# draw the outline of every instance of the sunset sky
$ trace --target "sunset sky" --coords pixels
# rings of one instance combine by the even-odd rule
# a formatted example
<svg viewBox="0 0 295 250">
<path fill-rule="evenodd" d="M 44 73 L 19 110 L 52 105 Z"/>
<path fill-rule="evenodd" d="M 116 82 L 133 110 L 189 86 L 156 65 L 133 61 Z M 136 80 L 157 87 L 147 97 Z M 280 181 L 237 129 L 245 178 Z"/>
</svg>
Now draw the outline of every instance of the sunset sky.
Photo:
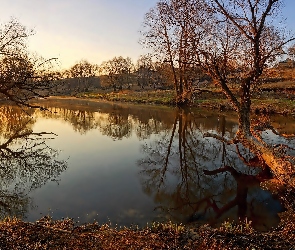
<svg viewBox="0 0 295 250">
<path fill-rule="evenodd" d="M 145 14 L 150 8 L 154 6 L 157 0 L 1 0 L 0 18 L 0 22 L 3 23 L 10 21 L 10 17 L 14 17 L 20 21 L 23 25 L 34 29 L 36 34 L 30 38 L 30 49 L 47 58 L 58 57 L 62 68 L 67 68 L 82 59 L 86 59 L 93 63 L 99 64 L 103 61 L 111 59 L 115 56 L 131 57 L 135 61 L 139 55 L 146 53 L 138 42 L 140 37 L 139 33 Z M 295 30 L 295 0 L 285 0 L 285 7 L 282 12 L 287 19 L 286 23 L 289 29 Z"/>
</svg>

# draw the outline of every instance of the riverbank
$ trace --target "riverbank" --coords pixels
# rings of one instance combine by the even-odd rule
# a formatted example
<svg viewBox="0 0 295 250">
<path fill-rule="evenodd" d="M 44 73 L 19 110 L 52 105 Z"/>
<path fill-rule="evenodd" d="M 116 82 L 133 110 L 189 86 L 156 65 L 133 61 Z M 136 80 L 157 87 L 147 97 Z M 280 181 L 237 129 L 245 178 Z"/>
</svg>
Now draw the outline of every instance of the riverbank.
<svg viewBox="0 0 295 250">
<path fill-rule="evenodd" d="M 75 223 L 70 219 L 55 221 L 47 217 L 45 217 L 34 223 L 25 222 L 14 219 L 7 219 L 0 223 L 0 239 L 1 249 L 113 249 L 111 250 L 120 249 L 257 249 L 294 249 L 295 245 L 295 230 L 294 215 L 290 215 L 289 221 L 285 220 L 275 229 L 269 232 L 258 232 L 253 230 L 249 222 L 242 225 L 233 225 L 230 223 L 224 223 L 221 227 L 214 229 L 208 226 L 203 226 L 187 227 L 170 223 L 162 224 L 159 223 L 142 229 L 136 228 L 123 228 L 119 229 L 113 228 L 109 225 L 87 224 L 80 226 L 75 226 Z"/>
<path fill-rule="evenodd" d="M 263 86 L 260 90 L 255 93 L 252 98 L 252 113 L 259 114 L 259 113 L 270 114 L 295 115 L 295 86 L 294 88 L 295 82 L 288 82 L 279 84 L 267 85 Z M 147 104 L 175 105 L 175 95 L 174 90 L 136 90 L 138 91 L 130 90 L 125 90 L 116 92 L 108 91 L 99 91 L 88 93 L 82 93 L 76 96 L 79 98 L 100 99 L 99 100 L 115 101 L 132 103 Z M 221 90 L 217 88 L 210 88 L 206 89 L 195 89 L 192 100 L 190 105 L 194 107 L 199 107 L 209 109 L 214 109 L 222 111 L 226 111 L 233 110 L 233 108 Z"/>
</svg>

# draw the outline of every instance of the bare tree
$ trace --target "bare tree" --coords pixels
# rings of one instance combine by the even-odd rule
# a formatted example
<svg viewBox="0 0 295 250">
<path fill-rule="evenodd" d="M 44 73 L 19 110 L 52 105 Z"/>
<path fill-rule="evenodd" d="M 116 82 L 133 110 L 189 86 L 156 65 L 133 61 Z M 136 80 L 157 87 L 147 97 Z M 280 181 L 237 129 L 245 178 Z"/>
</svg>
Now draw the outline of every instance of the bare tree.
<svg viewBox="0 0 295 250">
<path fill-rule="evenodd" d="M 155 52 L 166 57 L 175 69 L 174 76 L 176 84 L 180 81 L 176 78 L 178 69 L 181 73 L 181 63 L 190 61 L 181 61 L 183 56 L 187 56 L 197 63 L 206 73 L 210 75 L 216 84 L 221 87 L 225 95 L 237 112 L 239 121 L 239 129 L 235 139 L 241 141 L 245 147 L 249 147 L 260 153 L 261 158 L 269 165 L 278 179 L 290 186 L 295 187 L 294 169 L 292 160 L 286 158 L 284 153 L 280 153 L 265 141 L 262 135 L 262 131 L 273 128 L 268 120 L 260 120 L 258 124 L 251 124 L 250 114 L 251 110 L 251 97 L 261 83 L 261 76 L 266 67 L 272 64 L 284 53 L 283 47 L 295 38 L 277 25 L 283 0 L 200 0 L 187 7 L 190 1 L 179 1 L 175 4 L 180 12 L 174 11 L 174 1 L 164 0 L 158 3 L 156 7 L 147 14 L 146 19 L 151 28 L 146 34 L 150 47 L 155 48 Z M 187 34 L 183 28 L 188 21 L 189 27 Z M 232 83 L 238 83 L 238 89 L 231 88 Z M 185 44 L 184 48 L 187 54 L 181 50 L 181 44 Z M 203 7 L 194 9 L 194 4 Z M 175 33 L 175 27 L 182 32 Z M 184 72 L 188 72 L 184 63 Z M 183 37 L 188 37 L 188 39 L 178 39 Z M 194 12 L 195 15 L 187 15 Z M 177 36 L 179 34 L 184 36 Z"/>
<path fill-rule="evenodd" d="M 28 37 L 33 35 L 34 34 L 33 30 L 29 30 L 15 19 L 11 19 L 8 23 L 2 24 L 0 28 L 0 49 L 1 55 L 12 56 L 18 55 L 21 54 L 26 51 L 27 47 L 27 39 Z"/>
<path fill-rule="evenodd" d="M 183 0 L 179 1 L 173 0 L 163 0 L 158 2 L 154 8 L 153 8 L 146 14 L 144 24 L 142 35 L 143 35 L 142 43 L 146 46 L 152 48 L 158 59 L 164 62 L 168 62 L 172 70 L 174 86 L 176 94 L 176 101 L 178 105 L 184 105 L 190 102 L 193 79 L 192 71 L 196 66 L 196 53 L 192 50 L 196 40 L 195 33 L 205 17 L 210 12 L 206 12 L 205 4 L 203 1 L 191 0 Z"/>
<path fill-rule="evenodd" d="M 191 87 L 194 77 L 191 73 L 198 66 L 211 76 L 215 83 L 221 87 L 224 93 L 239 115 L 239 135 L 250 135 L 250 122 L 251 96 L 253 92 L 260 83 L 260 77 L 266 67 L 283 54 L 283 46 L 295 38 L 276 25 L 275 21 L 278 17 L 282 0 L 203 0 L 199 1 L 189 0 L 178 1 L 172 0 L 160 0 L 156 6 L 147 13 L 144 21 L 143 42 L 146 46 L 150 47 L 159 58 L 170 63 L 174 79 L 174 84 L 179 104 L 189 102 L 191 91 Z M 238 83 L 239 90 L 235 91 L 229 87 Z"/>
<path fill-rule="evenodd" d="M 78 90 L 87 91 L 88 91 L 90 86 L 91 86 L 92 81 L 90 80 L 93 79 L 98 73 L 98 65 L 89 63 L 87 60 L 81 60 L 81 61 L 77 63 L 68 70 L 65 72 L 65 76 L 71 78 L 76 78 L 78 83 Z"/>
<path fill-rule="evenodd" d="M 136 73 L 138 85 L 142 88 L 146 87 L 152 84 L 152 83 L 156 83 L 153 80 L 153 75 L 155 71 L 154 68 L 154 64 L 152 60 L 152 58 L 150 54 L 146 54 L 148 55 L 141 55 L 138 59 L 136 65 L 135 73 Z"/>
<path fill-rule="evenodd" d="M 51 70 L 53 59 L 47 60 L 36 56 L 32 57 L 27 49 L 27 41 L 30 36 L 33 35 L 33 31 L 28 29 L 13 18 L 11 21 L 5 24 L 0 27 L 0 99 L 5 99 L 22 106 L 37 107 L 37 106 L 30 105 L 28 101 L 36 97 L 43 97 L 48 96 L 54 86 L 54 80 L 56 79 L 56 75 Z"/>
<path fill-rule="evenodd" d="M 207 0 L 208 8 L 214 15 L 210 21 L 203 22 L 202 26 L 207 38 L 200 39 L 196 48 L 199 63 L 205 71 L 209 73 L 220 87 L 237 112 L 239 117 L 239 134 L 248 136 L 251 135 L 250 126 L 251 94 L 256 91 L 255 87 L 261 83 L 260 77 L 266 67 L 284 53 L 283 46 L 294 39 L 277 26 L 275 21 L 278 17 L 282 1 L 276 0 L 250 0 L 246 1 L 240 0 Z M 230 83 L 234 80 L 238 80 L 239 86 L 239 90 L 236 92 L 230 89 Z"/>
<path fill-rule="evenodd" d="M 130 82 L 130 78 L 131 72 L 134 67 L 130 57 L 126 57 L 128 58 L 124 58 L 121 56 L 119 57 L 115 57 L 112 59 L 108 61 L 103 62 L 100 66 L 100 74 L 104 74 L 108 76 L 109 82 L 109 84 L 111 84 L 115 92 L 118 89 L 122 90 L 124 84 L 129 84 Z"/>
</svg>

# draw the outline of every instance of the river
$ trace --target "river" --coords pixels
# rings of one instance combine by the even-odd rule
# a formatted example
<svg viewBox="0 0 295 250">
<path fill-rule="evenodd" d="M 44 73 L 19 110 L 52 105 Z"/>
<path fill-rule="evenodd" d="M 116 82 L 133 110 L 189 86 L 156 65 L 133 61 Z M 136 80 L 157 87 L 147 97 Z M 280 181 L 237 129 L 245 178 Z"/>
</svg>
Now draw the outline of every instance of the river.
<svg viewBox="0 0 295 250">
<path fill-rule="evenodd" d="M 278 225 L 279 221 L 278 214 L 284 210 L 278 199 L 268 191 L 261 188 L 260 183 L 272 176 L 263 168 L 263 164 L 257 162 L 254 154 L 240 145 L 228 144 L 211 137 L 204 137 L 204 133 L 214 133 L 228 139 L 233 138 L 238 128 L 236 114 L 196 109 L 182 110 L 175 108 L 159 106 L 120 104 L 82 100 L 61 100 L 50 99 L 40 102 L 48 111 L 30 110 L 25 111 L 13 106 L 0 106 L 1 127 L 0 134 L 1 170 L 0 174 L 1 182 L 0 209 L 2 218 L 8 215 L 15 216 L 28 221 L 35 221 L 48 214 L 55 219 L 72 218 L 78 223 L 95 222 L 123 226 L 137 225 L 144 226 L 155 221 L 170 221 L 186 224 L 201 224 L 220 225 L 224 220 L 235 221 L 247 218 L 257 230 L 267 230 Z M 272 122 L 276 129 L 283 133 L 295 133 L 294 117 L 272 116 Z M 275 143 L 276 137 L 271 135 Z"/>
</svg>

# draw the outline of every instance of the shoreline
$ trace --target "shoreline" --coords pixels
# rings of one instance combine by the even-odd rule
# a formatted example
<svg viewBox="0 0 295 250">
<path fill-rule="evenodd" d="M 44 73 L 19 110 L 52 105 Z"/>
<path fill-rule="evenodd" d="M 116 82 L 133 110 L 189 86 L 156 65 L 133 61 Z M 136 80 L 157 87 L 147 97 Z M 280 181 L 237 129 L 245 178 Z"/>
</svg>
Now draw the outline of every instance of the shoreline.
<svg viewBox="0 0 295 250">
<path fill-rule="evenodd" d="M 175 102 L 174 90 L 157 90 L 135 91 L 126 90 L 126 91 L 103 93 L 100 92 L 96 93 L 85 93 L 75 97 L 71 96 L 59 97 L 57 98 L 67 98 L 92 100 L 99 101 L 103 101 L 127 103 L 132 103 L 146 105 L 162 105 L 172 107 L 176 107 Z M 295 93 L 278 93 L 275 91 L 266 91 L 268 92 L 259 93 L 252 98 L 251 113 L 256 114 L 270 114 L 291 115 L 295 116 Z M 223 93 L 219 91 L 205 91 L 203 92 L 199 92 L 195 94 L 192 102 L 188 107 L 205 108 L 213 110 L 226 111 L 234 111 L 234 109 L 225 97 Z"/>
<path fill-rule="evenodd" d="M 127 104 L 146 105 L 172 107 L 177 107 L 173 102 L 173 98 L 169 97 L 159 97 L 155 95 L 153 90 L 153 95 L 149 95 L 149 92 L 145 92 L 145 95 L 135 96 L 129 92 L 129 94 L 117 92 L 115 93 L 111 92 L 110 94 L 106 95 L 94 94 L 96 95 L 83 94 L 79 96 L 50 96 L 43 99 L 33 99 L 29 102 L 35 103 L 39 103 L 45 100 L 52 100 L 56 99 L 67 100 L 79 100 L 96 102 L 117 103 Z M 251 114 L 273 115 L 274 114 L 286 116 L 295 116 L 295 100 L 283 98 L 274 98 L 274 96 L 270 96 L 269 98 L 259 99 L 252 99 Z M 204 108 L 210 110 L 217 110 L 221 112 L 228 111 L 235 112 L 234 108 L 231 105 L 225 98 L 208 98 L 207 96 L 196 99 L 188 106 L 182 107 L 179 108 Z M 0 104 L 4 104 L 6 102 L 0 102 Z"/>
</svg>

